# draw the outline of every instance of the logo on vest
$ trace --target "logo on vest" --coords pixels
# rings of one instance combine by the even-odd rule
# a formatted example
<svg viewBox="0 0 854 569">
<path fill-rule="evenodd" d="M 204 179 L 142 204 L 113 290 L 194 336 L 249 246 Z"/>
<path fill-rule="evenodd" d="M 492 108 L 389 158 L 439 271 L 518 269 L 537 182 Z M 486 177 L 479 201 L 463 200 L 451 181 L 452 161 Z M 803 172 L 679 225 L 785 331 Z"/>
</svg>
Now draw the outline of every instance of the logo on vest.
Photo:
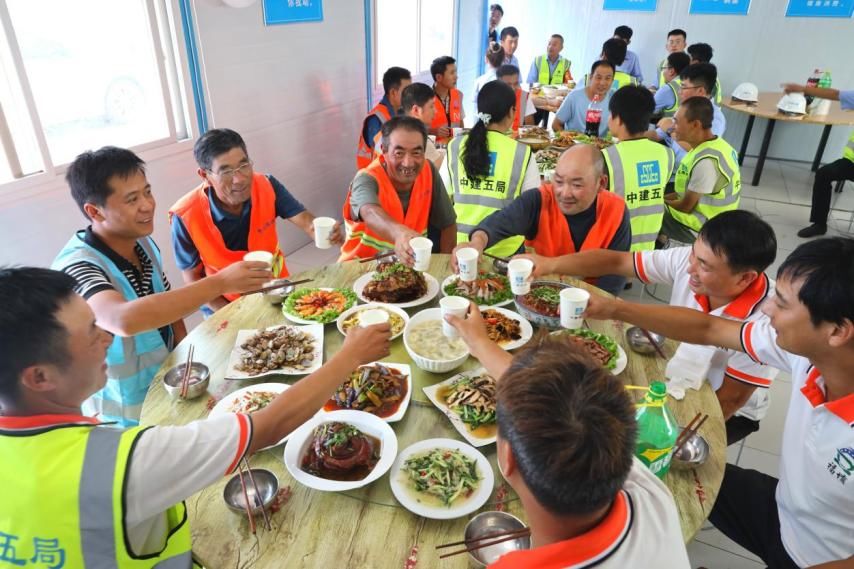
<svg viewBox="0 0 854 569">
<path fill-rule="evenodd" d="M 489 152 L 489 167 L 488 176 L 493 177 L 495 173 L 495 169 L 497 161 L 497 152 Z"/>
<path fill-rule="evenodd" d="M 656 186 L 661 184 L 660 164 L 656 161 L 648 161 L 646 162 L 641 162 L 637 164 L 637 171 L 638 183 L 640 187 Z"/>
</svg>

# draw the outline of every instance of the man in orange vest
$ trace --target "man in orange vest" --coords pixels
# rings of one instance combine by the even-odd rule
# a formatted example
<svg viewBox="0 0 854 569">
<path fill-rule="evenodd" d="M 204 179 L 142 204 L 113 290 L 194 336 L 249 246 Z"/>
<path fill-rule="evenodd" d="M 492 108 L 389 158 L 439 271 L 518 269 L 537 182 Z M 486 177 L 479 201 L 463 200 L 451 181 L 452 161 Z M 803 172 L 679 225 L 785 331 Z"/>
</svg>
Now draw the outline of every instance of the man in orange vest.
<svg viewBox="0 0 854 569">
<path fill-rule="evenodd" d="M 361 170 L 370 164 L 374 156 L 374 142 L 384 123 L 396 114 L 401 105 L 401 93 L 412 82 L 410 71 L 401 67 L 391 67 L 383 75 L 384 97 L 369 112 L 363 122 L 359 140 L 356 158 L 357 169 Z"/>
<path fill-rule="evenodd" d="M 178 200 L 169 210 L 173 246 L 177 265 L 182 271 L 185 282 L 190 283 L 214 274 L 242 259 L 247 252 L 263 250 L 274 254 L 273 272 L 276 277 L 287 277 L 289 273 L 279 243 L 276 227 L 277 218 L 288 219 L 314 240 L 313 216 L 272 176 L 254 172 L 244 141 L 238 133 L 229 129 L 214 129 L 205 133 L 194 145 L 194 153 L 202 183 Z M 211 301 L 202 310 L 207 314 L 225 306 L 239 295 L 226 294 Z M 340 223 L 335 223 L 330 241 L 335 245 L 343 242 Z"/>
<path fill-rule="evenodd" d="M 529 125 L 535 125 L 535 119 L 536 109 L 534 106 L 529 93 L 521 88 L 520 83 L 520 72 L 517 67 L 510 65 L 503 65 L 496 70 L 496 78 L 502 81 L 514 89 L 516 96 L 516 111 L 512 128 L 514 132 L 518 132 L 520 124 Z"/>
<path fill-rule="evenodd" d="M 554 257 L 591 249 L 606 249 L 628 252 L 631 245 L 631 230 L 628 210 L 622 198 L 608 191 L 608 179 L 604 172 L 604 162 L 601 152 L 593 145 L 580 144 L 572 147 L 561 155 L 557 163 L 552 183 L 544 183 L 538 191 L 523 192 L 514 202 L 484 219 L 470 234 L 470 243 L 459 244 L 456 248 L 473 247 L 482 251 L 497 242 L 510 236 L 523 235 L 526 239 L 526 245 L 540 255 Z M 595 285 L 615 295 L 624 289 L 625 277 L 617 275 L 608 275 L 597 278 Z"/>
<path fill-rule="evenodd" d="M 436 113 L 428 133 L 437 135 L 437 142 L 445 144 L 452 135 L 452 128 L 463 126 L 464 114 L 462 103 L 463 99 L 463 93 L 456 88 L 458 74 L 457 76 L 456 60 L 449 56 L 441 56 L 432 62 L 430 70 L 434 81 L 434 85 Z"/>
<path fill-rule="evenodd" d="M 366 168 L 357 173 L 349 189 L 343 208 L 343 216 L 346 224 L 347 236 L 339 261 L 370 258 L 382 250 L 394 250 L 401 261 L 410 266 L 415 262 L 409 242 L 413 237 L 426 236 L 434 242 L 434 252 L 450 253 L 456 242 L 456 215 L 445 187 L 435 166 L 424 157 L 428 131 L 422 121 L 414 117 L 398 116 L 387 121 L 382 128 L 381 155 Z"/>
</svg>

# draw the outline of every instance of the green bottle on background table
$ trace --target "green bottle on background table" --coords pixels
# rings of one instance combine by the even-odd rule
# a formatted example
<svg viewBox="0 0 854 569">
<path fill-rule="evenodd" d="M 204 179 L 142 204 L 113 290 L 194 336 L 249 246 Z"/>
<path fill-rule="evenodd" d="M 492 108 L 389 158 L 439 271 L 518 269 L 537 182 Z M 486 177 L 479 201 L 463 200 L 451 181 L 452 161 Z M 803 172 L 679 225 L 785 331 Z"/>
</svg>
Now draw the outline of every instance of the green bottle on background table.
<svg viewBox="0 0 854 569">
<path fill-rule="evenodd" d="M 636 456 L 657 476 L 662 480 L 669 469 L 672 456 L 672 450 L 679 433 L 679 428 L 674 416 L 666 404 L 666 385 L 659 381 L 652 381 L 642 404 L 637 410 L 636 417 L 638 428 L 638 438 L 636 450 Z"/>
</svg>

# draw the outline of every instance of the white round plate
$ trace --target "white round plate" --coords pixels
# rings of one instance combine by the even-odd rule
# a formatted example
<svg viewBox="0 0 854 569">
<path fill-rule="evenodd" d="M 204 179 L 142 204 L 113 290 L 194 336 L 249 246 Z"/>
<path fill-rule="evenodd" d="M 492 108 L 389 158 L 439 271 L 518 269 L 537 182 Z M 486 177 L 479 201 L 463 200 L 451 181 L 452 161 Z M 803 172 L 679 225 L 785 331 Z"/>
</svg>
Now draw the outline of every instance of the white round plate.
<svg viewBox="0 0 854 569">
<path fill-rule="evenodd" d="M 457 440 L 441 438 L 423 440 L 413 444 L 401 451 L 394 463 L 390 475 L 390 481 L 391 489 L 396 499 L 407 509 L 417 515 L 433 519 L 453 519 L 465 516 L 475 511 L 484 505 L 491 495 L 494 486 L 495 476 L 489 462 L 484 455 L 472 446 Z M 426 504 L 417 500 L 414 496 L 414 492 L 407 487 L 409 480 L 401 469 L 404 461 L 414 455 L 426 452 L 434 448 L 459 450 L 468 457 L 475 460 L 481 480 L 477 488 L 470 497 L 448 507 Z"/>
<path fill-rule="evenodd" d="M 363 290 L 372 277 L 374 273 L 367 273 L 359 277 L 353 284 L 352 288 L 359 299 L 366 303 L 373 303 L 404 308 L 419 306 L 429 302 L 435 298 L 438 294 L 440 289 L 438 281 L 431 275 L 425 272 L 424 275 L 427 285 L 427 292 L 421 297 L 411 301 L 402 303 L 379 303 L 363 297 Z"/>
<path fill-rule="evenodd" d="M 378 479 L 389 470 L 397 453 L 397 438 L 389 424 L 373 415 L 362 411 L 342 410 L 318 415 L 301 426 L 292 433 L 284 451 L 284 459 L 285 465 L 291 476 L 298 482 L 314 490 L 335 492 L 351 490 L 365 486 Z M 321 478 L 308 473 L 301 469 L 300 464 L 311 439 L 312 431 L 319 425 L 338 421 L 350 424 L 366 434 L 381 440 L 380 460 L 365 479 L 354 481 L 338 481 Z"/>
<path fill-rule="evenodd" d="M 280 383 L 263 383 L 252 385 L 242 388 L 224 396 L 210 411 L 209 417 L 215 417 L 229 413 L 234 413 L 231 408 L 244 394 L 258 392 L 273 392 L 278 394 L 287 390 L 291 385 Z M 290 436 L 290 434 L 283 438 L 276 444 L 265 448 L 272 448 L 287 441 Z"/>
<path fill-rule="evenodd" d="M 284 310 L 284 305 L 283 303 L 281 312 L 287 319 L 295 323 L 300 324 L 319 324 L 323 325 L 336 321 L 332 320 L 324 324 L 315 320 L 304 319 L 300 317 L 293 315 L 289 313 Z M 329 287 L 315 287 L 320 290 L 327 291 L 333 291 L 336 289 Z M 357 300 L 351 308 L 356 306 L 358 304 Z"/>
<path fill-rule="evenodd" d="M 518 340 L 507 342 L 498 345 L 505 350 L 512 350 L 521 347 L 528 343 L 533 335 L 533 328 L 530 322 L 518 313 L 505 308 L 494 306 L 479 306 L 481 312 L 492 309 L 511 319 L 518 321 L 520 325 L 521 338 Z"/>
<path fill-rule="evenodd" d="M 403 319 L 404 325 L 404 329 L 410 318 L 408 314 L 402 309 L 395 305 L 371 302 L 366 304 L 358 304 L 352 307 L 341 314 L 336 321 L 336 325 L 338 330 L 342 335 L 346 335 L 343 326 L 344 321 L 357 312 L 370 309 L 381 309 L 386 310 L 399 316 Z M 403 328 L 399 333 L 392 336 L 391 341 L 403 335 Z"/>
<path fill-rule="evenodd" d="M 458 275 L 450 275 L 445 278 L 441 284 L 441 290 L 443 296 L 448 296 L 445 292 L 445 287 L 452 283 L 452 282 L 460 278 Z M 493 307 L 498 307 L 505 306 L 511 304 L 514 300 L 514 296 L 511 295 L 510 299 L 494 304 L 484 304 L 478 303 L 479 306 L 488 308 Z"/>
<path fill-rule="evenodd" d="M 627 367 L 628 359 L 627 354 L 623 348 L 618 343 L 617 347 L 618 353 L 615 368 L 610 372 L 614 375 L 618 375 L 624 371 Z"/>
</svg>

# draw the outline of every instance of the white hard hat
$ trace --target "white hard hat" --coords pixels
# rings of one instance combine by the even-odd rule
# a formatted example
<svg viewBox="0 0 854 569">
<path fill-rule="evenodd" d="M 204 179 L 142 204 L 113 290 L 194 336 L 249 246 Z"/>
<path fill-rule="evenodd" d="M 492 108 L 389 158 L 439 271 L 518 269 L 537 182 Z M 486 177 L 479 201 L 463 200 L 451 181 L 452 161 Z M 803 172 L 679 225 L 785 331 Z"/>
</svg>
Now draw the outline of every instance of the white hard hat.
<svg viewBox="0 0 854 569">
<path fill-rule="evenodd" d="M 798 115 L 806 115 L 806 100 L 803 93 L 797 93 L 793 92 L 785 95 L 781 98 L 777 105 L 778 110 L 783 114 Z"/>
<path fill-rule="evenodd" d="M 756 85 L 748 82 L 745 82 L 738 85 L 735 89 L 732 94 L 733 99 L 745 102 L 758 102 L 758 89 Z"/>
</svg>

